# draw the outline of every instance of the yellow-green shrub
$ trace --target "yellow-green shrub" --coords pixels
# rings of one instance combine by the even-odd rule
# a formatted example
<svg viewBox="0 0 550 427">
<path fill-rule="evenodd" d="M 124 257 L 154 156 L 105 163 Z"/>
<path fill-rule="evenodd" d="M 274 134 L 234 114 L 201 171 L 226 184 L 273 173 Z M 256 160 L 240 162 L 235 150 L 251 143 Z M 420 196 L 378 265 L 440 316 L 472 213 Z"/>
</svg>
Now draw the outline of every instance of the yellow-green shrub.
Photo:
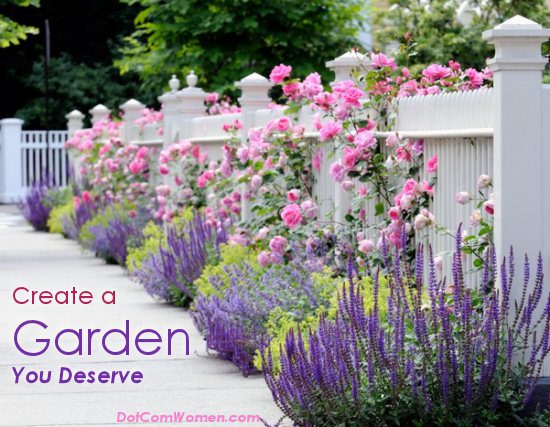
<svg viewBox="0 0 550 427">
<path fill-rule="evenodd" d="M 50 213 L 47 223 L 48 229 L 50 233 L 55 233 L 64 235 L 63 226 L 63 217 L 70 217 L 74 212 L 74 204 L 72 200 L 64 204 L 54 207 Z"/>
<path fill-rule="evenodd" d="M 166 237 L 163 228 L 153 222 L 149 222 L 143 230 L 144 240 L 143 245 L 133 248 L 129 248 L 126 264 L 127 269 L 131 273 L 136 269 L 141 269 L 143 261 L 151 253 L 157 253 L 166 240 Z"/>
<path fill-rule="evenodd" d="M 231 245 L 225 244 L 220 246 L 220 261 L 216 264 L 208 264 L 204 269 L 200 277 L 195 281 L 195 285 L 199 293 L 205 296 L 210 296 L 216 294 L 220 294 L 220 292 L 214 288 L 210 282 L 209 278 L 213 276 L 220 276 L 225 285 L 229 287 L 229 278 L 224 268 L 229 266 L 240 265 L 246 262 L 254 269 L 259 272 L 261 268 L 257 261 L 257 252 L 250 248 L 240 245 Z"/>
</svg>

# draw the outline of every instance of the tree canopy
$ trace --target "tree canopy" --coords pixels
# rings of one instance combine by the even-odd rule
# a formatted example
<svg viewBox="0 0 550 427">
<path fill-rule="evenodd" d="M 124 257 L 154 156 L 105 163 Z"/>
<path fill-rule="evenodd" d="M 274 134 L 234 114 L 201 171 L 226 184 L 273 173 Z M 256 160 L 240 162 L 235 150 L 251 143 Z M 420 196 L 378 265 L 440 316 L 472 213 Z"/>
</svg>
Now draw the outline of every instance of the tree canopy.
<svg viewBox="0 0 550 427">
<path fill-rule="evenodd" d="M 38 34 L 38 28 L 31 26 L 22 24 L 5 15 L 0 13 L 0 48 L 4 48 L 13 45 L 19 44 L 21 40 L 26 40 L 28 34 Z M 33 6 L 38 8 L 40 4 L 40 0 L 0 0 L 0 6 L 4 7 L 8 4 L 24 7 Z"/>
<path fill-rule="evenodd" d="M 122 72 L 139 71 L 145 86 L 164 87 L 171 74 L 181 75 L 192 69 L 198 74 L 202 84 L 206 89 L 222 91 L 230 88 L 234 82 L 252 72 L 257 72 L 267 75 L 272 67 L 282 62 L 292 65 L 298 74 L 305 74 L 314 70 L 325 72 L 324 62 L 331 59 L 360 44 L 357 37 L 364 20 L 365 2 L 360 0 L 280 0 L 267 2 L 263 0 L 168 0 L 160 2 L 156 0 L 121 0 L 132 5 L 138 4 L 143 8 L 135 19 L 135 31 L 128 37 L 122 51 L 123 57 L 115 63 Z"/>
<path fill-rule="evenodd" d="M 398 55 L 398 59 L 402 65 L 415 65 L 419 67 L 433 63 L 446 63 L 452 59 L 459 62 L 465 67 L 484 68 L 488 57 L 492 56 L 493 48 L 481 39 L 482 32 L 517 14 L 524 16 L 546 26 L 550 25 L 550 10 L 546 5 L 544 0 L 470 0 L 470 7 L 477 8 L 478 13 L 473 16 L 469 25 L 465 26 L 457 20 L 457 11 L 463 0 L 388 0 L 373 9 L 373 34 L 376 46 L 386 50 L 393 45 L 400 43 L 404 45 L 413 43 L 414 56 Z"/>
</svg>

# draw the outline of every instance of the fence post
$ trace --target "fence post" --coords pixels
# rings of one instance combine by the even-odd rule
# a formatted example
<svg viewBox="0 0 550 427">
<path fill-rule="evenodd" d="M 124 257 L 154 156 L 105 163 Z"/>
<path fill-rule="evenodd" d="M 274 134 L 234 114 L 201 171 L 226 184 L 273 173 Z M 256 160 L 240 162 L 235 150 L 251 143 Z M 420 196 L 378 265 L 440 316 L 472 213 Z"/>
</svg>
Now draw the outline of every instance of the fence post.
<svg viewBox="0 0 550 427">
<path fill-rule="evenodd" d="M 0 119 L 0 203 L 17 203 L 24 195 L 25 190 L 23 186 L 22 167 L 22 153 L 21 144 L 23 120 L 15 118 Z"/>
<path fill-rule="evenodd" d="M 73 110 L 65 116 L 67 120 L 68 139 L 73 138 L 77 131 L 83 129 L 83 124 L 84 114 L 77 110 Z M 80 158 L 73 153 L 68 153 L 69 167 L 69 175 L 74 181 L 77 185 L 81 186 L 82 182 L 80 171 Z"/>
<path fill-rule="evenodd" d="M 138 127 L 133 123 L 142 116 L 142 112 L 145 107 L 142 103 L 135 99 L 130 99 L 123 104 L 118 107 L 124 112 L 123 120 L 124 124 L 122 130 L 122 140 L 124 144 L 128 144 L 132 141 L 134 141 L 139 138 L 139 134 Z"/>
<path fill-rule="evenodd" d="M 328 68 L 335 73 L 335 78 L 331 86 L 338 82 L 346 80 L 354 80 L 353 72 L 370 67 L 370 62 L 366 56 L 358 52 L 353 51 L 349 51 L 325 64 Z M 337 183 L 334 184 L 334 214 L 333 219 L 337 225 L 347 223 L 345 218 L 351 207 L 351 195 L 346 191 Z M 338 150 L 335 154 L 335 161 L 341 160 L 342 154 L 342 150 Z"/>
<path fill-rule="evenodd" d="M 541 46 L 550 36 L 550 30 L 544 29 L 538 24 L 521 16 L 516 16 L 483 33 L 483 39 L 495 46 L 495 56 L 487 62 L 494 73 L 494 146 L 493 150 L 495 214 L 495 247 L 500 260 L 507 255 L 513 245 L 517 260 L 522 260 L 525 253 L 529 256 L 532 267 L 536 264 L 537 255 L 541 249 L 547 258 L 550 253 L 550 228 L 547 223 L 550 213 L 548 190 L 550 183 L 548 164 L 550 157 L 549 147 L 543 143 L 543 96 L 542 73 L 547 61 L 541 54 Z M 521 286 L 516 286 L 512 289 L 511 300 L 521 300 Z M 550 262 L 545 258 L 545 277 L 550 278 Z M 546 363 L 543 375 L 550 376 L 550 364 Z M 546 290 L 550 286 L 547 279 Z"/>
<path fill-rule="evenodd" d="M 157 98 L 162 105 L 161 109 L 163 113 L 163 149 L 168 147 L 179 139 L 179 118 L 181 99 L 178 92 L 180 82 L 175 75 L 173 75 L 169 82 L 170 91 L 163 94 Z"/>
<path fill-rule="evenodd" d="M 255 126 L 255 115 L 256 111 L 267 107 L 270 100 L 268 93 L 269 89 L 272 87 L 272 83 L 265 77 L 257 73 L 253 73 L 236 82 L 235 86 L 241 89 L 241 97 L 238 99 L 241 106 L 241 116 L 243 125 L 242 134 L 242 143 L 246 146 L 248 135 L 248 131 Z M 246 184 L 243 184 L 241 188 L 242 195 L 241 202 L 241 220 L 246 221 L 252 218 L 251 206 L 246 196 L 248 189 Z"/>
<path fill-rule="evenodd" d="M 201 88 L 196 87 L 198 79 L 193 70 L 191 70 L 189 75 L 186 78 L 187 87 L 178 92 L 181 99 L 180 107 L 180 116 L 181 120 L 180 125 L 180 131 L 181 139 L 186 139 L 192 136 L 191 120 L 196 117 L 204 116 L 206 113 L 206 108 L 204 103 L 206 94 Z"/>
<path fill-rule="evenodd" d="M 108 118 L 110 114 L 111 110 L 109 109 L 105 106 L 101 104 L 97 105 L 88 111 L 91 115 L 91 121 L 92 125 L 101 120 Z"/>
<path fill-rule="evenodd" d="M 68 137 L 71 138 L 75 135 L 76 131 L 83 129 L 83 124 L 84 114 L 77 110 L 73 110 L 65 116 L 67 123 Z"/>
</svg>

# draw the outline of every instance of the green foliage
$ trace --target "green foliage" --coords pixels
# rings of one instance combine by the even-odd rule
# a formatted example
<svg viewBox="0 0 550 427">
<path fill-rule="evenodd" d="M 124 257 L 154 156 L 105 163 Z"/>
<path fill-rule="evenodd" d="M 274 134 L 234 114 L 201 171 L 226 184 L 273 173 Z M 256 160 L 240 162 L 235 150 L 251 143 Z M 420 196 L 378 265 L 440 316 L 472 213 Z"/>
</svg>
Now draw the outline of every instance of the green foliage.
<svg viewBox="0 0 550 427">
<path fill-rule="evenodd" d="M 0 13 L 0 48 L 5 48 L 11 45 L 19 45 L 21 40 L 26 40 L 28 34 L 38 34 L 38 29 L 31 26 L 21 24 Z M 32 6 L 35 7 L 40 7 L 40 0 L 0 0 L 0 6 L 4 6 L 8 4 L 24 7 Z"/>
<path fill-rule="evenodd" d="M 229 286 L 229 278 L 225 269 L 229 266 L 238 266 L 247 263 L 258 272 L 262 270 L 257 261 L 257 253 L 249 247 L 238 245 L 231 245 L 225 244 L 220 246 L 220 259 L 218 263 L 211 263 L 207 264 L 199 278 L 194 282 L 198 293 L 208 297 L 216 294 L 222 298 L 223 291 Z M 214 276 L 220 276 L 225 286 L 218 290 L 213 287 L 209 279 Z"/>
<path fill-rule="evenodd" d="M 305 344 L 307 348 L 309 332 L 317 330 L 320 317 L 328 319 L 334 319 L 338 311 L 340 296 L 344 291 L 344 286 L 349 286 L 349 281 L 339 276 L 335 277 L 333 272 L 329 267 L 325 267 L 323 271 L 312 273 L 312 279 L 316 290 L 322 299 L 329 302 L 325 305 L 321 305 L 302 319 L 297 319 L 292 312 L 286 312 L 279 308 L 271 311 L 267 325 L 270 342 L 268 347 L 272 354 L 274 366 L 277 367 L 279 363 L 280 349 L 284 344 L 286 336 L 291 329 L 300 330 L 304 338 Z M 357 285 L 362 295 L 364 306 L 367 313 L 374 309 L 375 305 L 373 288 L 374 284 L 372 278 L 366 276 Z M 381 319 L 385 319 L 387 315 L 387 306 L 386 301 L 390 293 L 387 279 L 381 278 L 379 285 L 378 310 Z M 254 364 L 260 371 L 262 366 L 262 356 L 258 350 L 254 359 Z"/>
<path fill-rule="evenodd" d="M 104 103 L 110 108 L 116 110 L 120 104 L 140 93 L 140 101 L 151 104 L 154 100 L 154 94 L 149 94 L 139 91 L 138 86 L 129 74 L 126 78 L 121 78 L 112 66 L 97 63 L 89 64 L 78 62 L 72 57 L 66 54 L 61 54 L 60 56 L 51 58 L 49 75 L 50 111 L 55 112 L 67 112 L 76 108 L 82 111 L 86 111 L 98 103 Z M 42 97 L 36 97 L 15 113 L 29 125 L 42 125 L 44 118 L 44 101 Z M 27 86 L 40 94 L 44 94 L 43 57 L 33 63 L 32 72 L 26 79 Z M 51 125 L 55 128 L 62 128 L 66 126 L 64 114 L 52 114 Z"/>
<path fill-rule="evenodd" d="M 420 2 L 416 0 L 390 0 L 373 11 L 373 34 L 377 47 L 385 48 L 396 42 L 411 45 L 411 40 L 406 36 L 412 36 L 413 49 L 417 54 L 409 58 L 405 54 L 398 55 L 399 62 L 404 65 L 421 67 L 433 63 L 446 63 L 452 59 L 462 64 L 464 68 L 470 67 L 479 68 L 485 67 L 486 58 L 491 57 L 493 50 L 491 46 L 481 40 L 481 33 L 517 14 L 522 15 L 539 23 L 544 26 L 550 24 L 550 11 L 543 0 L 490 0 L 486 1 L 476 0 L 470 2 L 475 7 L 479 7 L 481 14 L 473 18 L 470 26 L 464 27 L 456 20 L 456 10 L 463 1 L 433 0 L 426 2 Z"/>
<path fill-rule="evenodd" d="M 311 0 L 306 2 L 299 0 L 282 0 L 274 2 L 265 2 L 261 0 L 217 0 L 205 2 L 200 0 L 177 0 L 160 3 L 156 0 L 120 0 L 131 5 L 139 4 L 143 9 L 135 18 L 135 31 L 127 39 L 121 51 L 124 57 L 115 63 L 123 73 L 135 70 L 140 71 L 144 86 L 158 88 L 165 85 L 170 74 L 186 73 L 192 69 L 198 74 L 204 87 L 221 92 L 233 87 L 233 83 L 254 70 L 266 76 L 273 66 L 282 62 L 292 64 L 298 75 L 325 69 L 324 62 L 359 44 L 357 38 L 358 30 L 362 27 L 364 2 L 357 0 Z"/>
<path fill-rule="evenodd" d="M 69 218 L 75 213 L 74 204 L 72 200 L 70 200 L 65 203 L 57 206 L 53 208 L 50 214 L 47 224 L 49 232 L 59 234 L 65 235 L 63 228 L 63 217 Z"/>
<path fill-rule="evenodd" d="M 142 268 L 142 264 L 146 257 L 150 254 L 158 253 L 159 250 L 166 240 L 163 228 L 153 222 L 149 222 L 146 226 L 143 231 L 144 240 L 142 245 L 132 248 L 128 248 L 128 254 L 126 262 L 126 266 L 130 274 Z"/>
</svg>

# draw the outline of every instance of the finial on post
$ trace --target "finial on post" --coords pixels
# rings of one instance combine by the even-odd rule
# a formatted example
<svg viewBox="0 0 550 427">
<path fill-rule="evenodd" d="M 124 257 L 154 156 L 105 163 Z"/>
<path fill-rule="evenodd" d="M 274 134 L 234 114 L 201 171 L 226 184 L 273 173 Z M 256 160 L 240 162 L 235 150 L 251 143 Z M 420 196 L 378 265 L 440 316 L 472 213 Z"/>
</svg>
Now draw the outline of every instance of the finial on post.
<svg viewBox="0 0 550 427">
<path fill-rule="evenodd" d="M 186 80 L 188 87 L 193 88 L 195 87 L 198 81 L 198 77 L 197 76 L 194 72 L 194 70 L 191 70 L 189 74 L 187 75 Z"/>
<path fill-rule="evenodd" d="M 174 73 L 169 81 L 169 86 L 172 92 L 176 92 L 179 88 L 180 86 L 180 82 L 178 78 L 177 78 L 175 74 Z"/>
</svg>

